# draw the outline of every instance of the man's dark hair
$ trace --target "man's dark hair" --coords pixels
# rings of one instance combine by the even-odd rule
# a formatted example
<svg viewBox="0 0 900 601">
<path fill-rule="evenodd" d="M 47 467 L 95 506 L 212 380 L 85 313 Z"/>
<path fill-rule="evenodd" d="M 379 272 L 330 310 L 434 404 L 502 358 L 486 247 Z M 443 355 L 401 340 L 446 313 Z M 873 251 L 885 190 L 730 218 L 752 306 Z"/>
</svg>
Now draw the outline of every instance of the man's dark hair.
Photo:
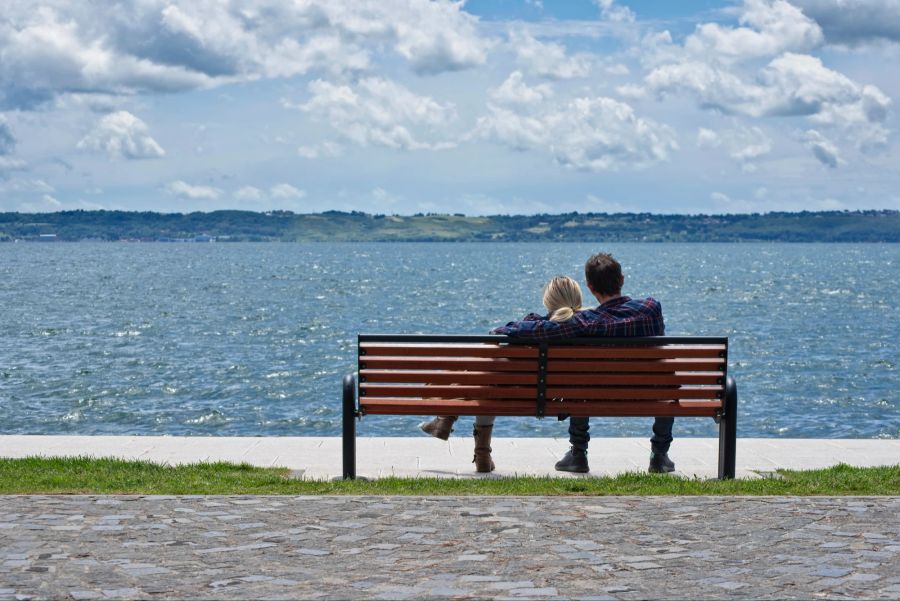
<svg viewBox="0 0 900 601">
<path fill-rule="evenodd" d="M 604 253 L 599 253 L 590 257 L 585 264 L 585 278 L 590 287 L 594 292 L 606 296 L 621 294 L 621 287 L 623 279 L 621 265 L 610 254 Z"/>
</svg>

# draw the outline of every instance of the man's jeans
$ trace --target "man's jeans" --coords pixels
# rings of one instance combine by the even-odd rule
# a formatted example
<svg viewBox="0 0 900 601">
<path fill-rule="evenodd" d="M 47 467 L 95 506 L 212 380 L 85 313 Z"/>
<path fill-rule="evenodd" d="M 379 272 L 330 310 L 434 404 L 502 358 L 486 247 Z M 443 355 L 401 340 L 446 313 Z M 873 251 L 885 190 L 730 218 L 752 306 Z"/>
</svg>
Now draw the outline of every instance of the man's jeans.
<svg viewBox="0 0 900 601">
<path fill-rule="evenodd" d="M 673 439 L 672 433 L 674 418 L 670 417 L 656 417 L 653 426 L 653 435 L 651 439 L 651 447 L 654 454 L 666 454 Z M 587 451 L 590 438 L 589 431 L 589 418 L 571 416 L 569 420 L 569 437 L 572 447 L 582 450 Z"/>
</svg>

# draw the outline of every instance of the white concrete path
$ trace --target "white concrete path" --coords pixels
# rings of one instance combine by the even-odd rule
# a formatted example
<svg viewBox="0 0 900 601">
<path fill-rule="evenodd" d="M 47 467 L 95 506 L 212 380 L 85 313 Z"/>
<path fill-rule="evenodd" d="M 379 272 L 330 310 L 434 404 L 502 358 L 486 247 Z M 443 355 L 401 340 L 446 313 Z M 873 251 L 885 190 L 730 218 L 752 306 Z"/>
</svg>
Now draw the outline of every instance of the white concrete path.
<svg viewBox="0 0 900 601">
<path fill-rule="evenodd" d="M 327 479 L 340 476 L 342 469 L 342 445 L 340 437 L 178 437 L 156 436 L 43 436 L 9 435 L 0 437 L 0 457 L 55 456 L 73 456 L 116 457 L 171 464 L 217 461 L 244 462 L 259 466 L 286 466 L 309 479 Z M 746 478 L 777 469 L 814 469 L 844 463 L 855 466 L 900 465 L 900 439 L 753 439 L 739 438 L 737 442 L 737 478 Z M 435 477 L 476 477 L 471 463 L 473 443 L 470 437 L 453 437 L 447 442 L 423 436 L 414 438 L 378 437 L 357 439 L 357 475 L 370 478 L 390 476 Z M 553 438 L 498 438 L 493 441 L 493 457 L 497 465 L 496 476 L 529 475 L 562 475 L 552 467 L 568 448 L 568 440 Z M 649 456 L 649 440 L 642 438 L 593 438 L 590 444 L 591 475 L 606 475 L 646 470 Z M 718 439 L 682 438 L 675 441 L 669 453 L 681 476 L 705 478 L 715 477 L 717 472 Z"/>
</svg>

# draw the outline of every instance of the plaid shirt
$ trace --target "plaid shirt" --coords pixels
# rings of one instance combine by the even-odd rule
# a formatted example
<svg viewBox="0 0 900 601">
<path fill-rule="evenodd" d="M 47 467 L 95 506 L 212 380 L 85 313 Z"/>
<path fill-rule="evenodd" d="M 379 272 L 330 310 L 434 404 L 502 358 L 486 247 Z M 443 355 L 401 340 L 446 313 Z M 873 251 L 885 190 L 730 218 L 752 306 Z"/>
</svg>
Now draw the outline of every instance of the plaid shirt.
<svg viewBox="0 0 900 601">
<path fill-rule="evenodd" d="M 530 314 L 524 318 L 493 329 L 491 334 L 503 334 L 513 337 L 540 340 L 549 340 L 579 337 L 625 337 L 662 336 L 666 332 L 660 303 L 652 298 L 634 300 L 626 296 L 621 296 L 603 303 L 595 309 L 588 309 L 577 312 L 572 319 L 565 322 L 552 322 L 545 316 Z"/>
</svg>

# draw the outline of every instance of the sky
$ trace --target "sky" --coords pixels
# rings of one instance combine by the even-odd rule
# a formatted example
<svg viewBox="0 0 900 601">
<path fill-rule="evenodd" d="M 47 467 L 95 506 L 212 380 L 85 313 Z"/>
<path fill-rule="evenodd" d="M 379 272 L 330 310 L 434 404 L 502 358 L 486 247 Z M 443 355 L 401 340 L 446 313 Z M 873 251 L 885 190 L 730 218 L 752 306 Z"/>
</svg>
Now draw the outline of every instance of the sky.
<svg viewBox="0 0 900 601">
<path fill-rule="evenodd" d="M 309 213 L 334 210 L 392 214 L 457 213 L 476 215 L 583 212 L 726 213 L 815 210 L 900 209 L 897 99 L 900 95 L 900 0 L 745 0 L 741 2 L 620 0 L 174 0 L 5 0 L 0 15 L 0 211 L 38 212 L 83 209 L 183 212 L 231 209 Z"/>
</svg>

